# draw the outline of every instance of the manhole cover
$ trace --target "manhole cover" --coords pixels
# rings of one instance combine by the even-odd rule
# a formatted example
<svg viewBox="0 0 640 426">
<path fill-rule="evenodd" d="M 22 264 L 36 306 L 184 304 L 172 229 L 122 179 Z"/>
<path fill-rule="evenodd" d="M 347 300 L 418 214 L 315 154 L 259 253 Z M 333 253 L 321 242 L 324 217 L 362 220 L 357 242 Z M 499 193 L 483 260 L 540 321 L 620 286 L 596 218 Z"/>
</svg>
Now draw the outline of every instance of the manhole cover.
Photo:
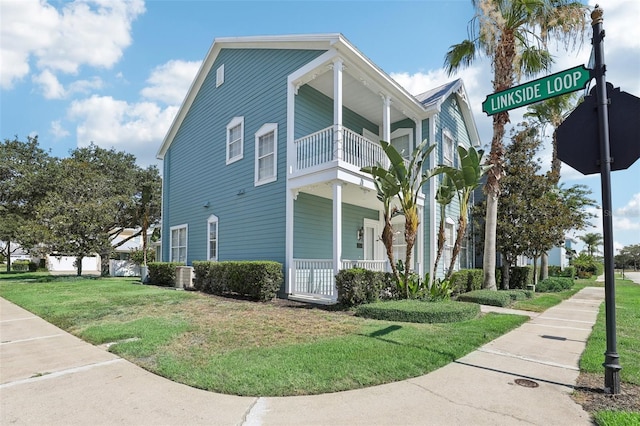
<svg viewBox="0 0 640 426">
<path fill-rule="evenodd" d="M 531 380 L 525 379 L 515 379 L 515 383 L 521 386 L 531 388 L 535 388 L 539 386 L 540 385 L 536 382 Z"/>
</svg>

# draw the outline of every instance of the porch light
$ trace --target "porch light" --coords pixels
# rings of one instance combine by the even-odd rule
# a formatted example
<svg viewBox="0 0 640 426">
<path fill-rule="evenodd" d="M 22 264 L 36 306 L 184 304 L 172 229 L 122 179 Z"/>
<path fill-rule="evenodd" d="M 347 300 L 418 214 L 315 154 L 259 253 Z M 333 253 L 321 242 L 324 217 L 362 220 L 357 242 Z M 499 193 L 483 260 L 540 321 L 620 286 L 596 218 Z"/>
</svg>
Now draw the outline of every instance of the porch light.
<svg viewBox="0 0 640 426">
<path fill-rule="evenodd" d="M 364 233 L 364 229 L 365 228 L 361 227 L 357 230 L 357 240 L 358 242 L 362 242 L 363 241 Z"/>
</svg>

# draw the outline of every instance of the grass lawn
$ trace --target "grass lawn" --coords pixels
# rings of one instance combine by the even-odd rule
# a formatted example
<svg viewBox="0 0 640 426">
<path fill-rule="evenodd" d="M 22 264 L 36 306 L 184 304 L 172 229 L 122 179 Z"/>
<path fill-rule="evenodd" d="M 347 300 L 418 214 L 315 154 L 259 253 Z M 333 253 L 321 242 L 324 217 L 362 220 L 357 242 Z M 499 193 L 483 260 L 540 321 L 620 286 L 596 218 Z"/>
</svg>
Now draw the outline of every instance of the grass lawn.
<svg viewBox="0 0 640 426">
<path fill-rule="evenodd" d="M 176 381 L 200 388 L 229 394 L 271 396 L 313 394 L 358 388 L 400 380 L 428 373 L 474 350 L 526 321 L 522 316 L 489 314 L 466 322 L 443 324 L 413 324 L 362 319 L 345 312 L 335 312 L 283 302 L 256 303 L 136 284 L 134 279 L 95 279 L 61 278 L 25 274 L 27 280 L 0 274 L 0 295 L 93 344 L 116 342 L 109 350 L 151 371 Z"/>
<path fill-rule="evenodd" d="M 620 372 L 621 386 L 621 395 L 613 395 L 591 394 L 578 392 L 578 399 L 586 399 L 587 409 L 595 413 L 596 422 L 600 425 L 640 425 L 640 285 L 632 283 L 631 281 L 618 279 L 616 283 L 616 328 L 617 348 L 622 368 Z M 579 381 L 582 380 L 590 386 L 604 388 L 604 369 L 602 365 L 606 348 L 606 328 L 605 305 L 602 304 L 598 317 L 581 358 L 580 364 L 581 374 Z"/>
</svg>

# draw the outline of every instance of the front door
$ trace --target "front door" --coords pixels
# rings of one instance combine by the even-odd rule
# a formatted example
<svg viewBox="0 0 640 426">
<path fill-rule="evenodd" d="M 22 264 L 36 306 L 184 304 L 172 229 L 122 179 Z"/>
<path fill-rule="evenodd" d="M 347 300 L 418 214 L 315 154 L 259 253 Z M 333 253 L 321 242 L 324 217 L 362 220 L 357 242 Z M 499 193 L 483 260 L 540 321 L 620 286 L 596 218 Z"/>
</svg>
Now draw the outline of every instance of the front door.
<svg viewBox="0 0 640 426">
<path fill-rule="evenodd" d="M 383 245 L 380 239 L 381 233 L 381 228 L 379 222 L 369 219 L 364 219 L 364 260 L 384 260 L 383 255 Z"/>
</svg>

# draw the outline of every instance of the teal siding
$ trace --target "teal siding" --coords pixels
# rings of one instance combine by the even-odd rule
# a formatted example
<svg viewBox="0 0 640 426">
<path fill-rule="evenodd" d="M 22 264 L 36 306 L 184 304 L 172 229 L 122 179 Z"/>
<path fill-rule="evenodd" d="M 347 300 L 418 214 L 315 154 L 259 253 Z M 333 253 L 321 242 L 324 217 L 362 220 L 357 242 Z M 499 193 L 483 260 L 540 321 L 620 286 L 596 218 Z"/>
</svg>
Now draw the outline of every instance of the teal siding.
<svg viewBox="0 0 640 426">
<path fill-rule="evenodd" d="M 296 97 L 295 110 L 295 138 L 297 139 L 316 132 L 333 125 L 333 100 L 308 85 L 305 85 L 300 88 Z M 377 125 L 362 117 L 348 108 L 343 107 L 343 125 L 361 135 L 363 127 L 375 133 L 379 134 L 379 129 Z"/>
<path fill-rule="evenodd" d="M 170 240 L 169 227 L 188 223 L 188 264 L 195 260 L 207 259 L 207 218 L 213 214 L 219 218 L 219 260 L 239 260 L 266 259 L 285 262 L 285 221 L 286 155 L 286 111 L 287 75 L 323 53 L 322 51 L 256 49 L 222 49 L 219 54 L 166 154 L 164 163 L 165 201 L 163 216 L 163 259 L 169 260 Z M 254 187 L 255 146 L 255 133 L 264 123 L 278 123 L 278 146 L 277 181 Z M 226 166 L 226 125 L 236 116 L 244 116 L 244 146 L 242 159 Z M 223 63 L 225 68 L 225 82 L 219 87 L 215 88 L 216 70 Z M 209 207 L 203 207 L 208 200 Z"/>
<path fill-rule="evenodd" d="M 294 204 L 294 258 L 307 259 L 332 259 L 333 253 L 332 243 L 333 233 L 333 201 L 328 199 L 300 192 Z M 363 259 L 363 248 L 357 248 L 356 231 L 362 226 L 364 218 L 378 220 L 379 216 L 378 211 L 364 208 L 349 204 L 343 203 L 342 213 L 343 217 L 342 248 L 342 258 L 352 260 Z"/>
</svg>

